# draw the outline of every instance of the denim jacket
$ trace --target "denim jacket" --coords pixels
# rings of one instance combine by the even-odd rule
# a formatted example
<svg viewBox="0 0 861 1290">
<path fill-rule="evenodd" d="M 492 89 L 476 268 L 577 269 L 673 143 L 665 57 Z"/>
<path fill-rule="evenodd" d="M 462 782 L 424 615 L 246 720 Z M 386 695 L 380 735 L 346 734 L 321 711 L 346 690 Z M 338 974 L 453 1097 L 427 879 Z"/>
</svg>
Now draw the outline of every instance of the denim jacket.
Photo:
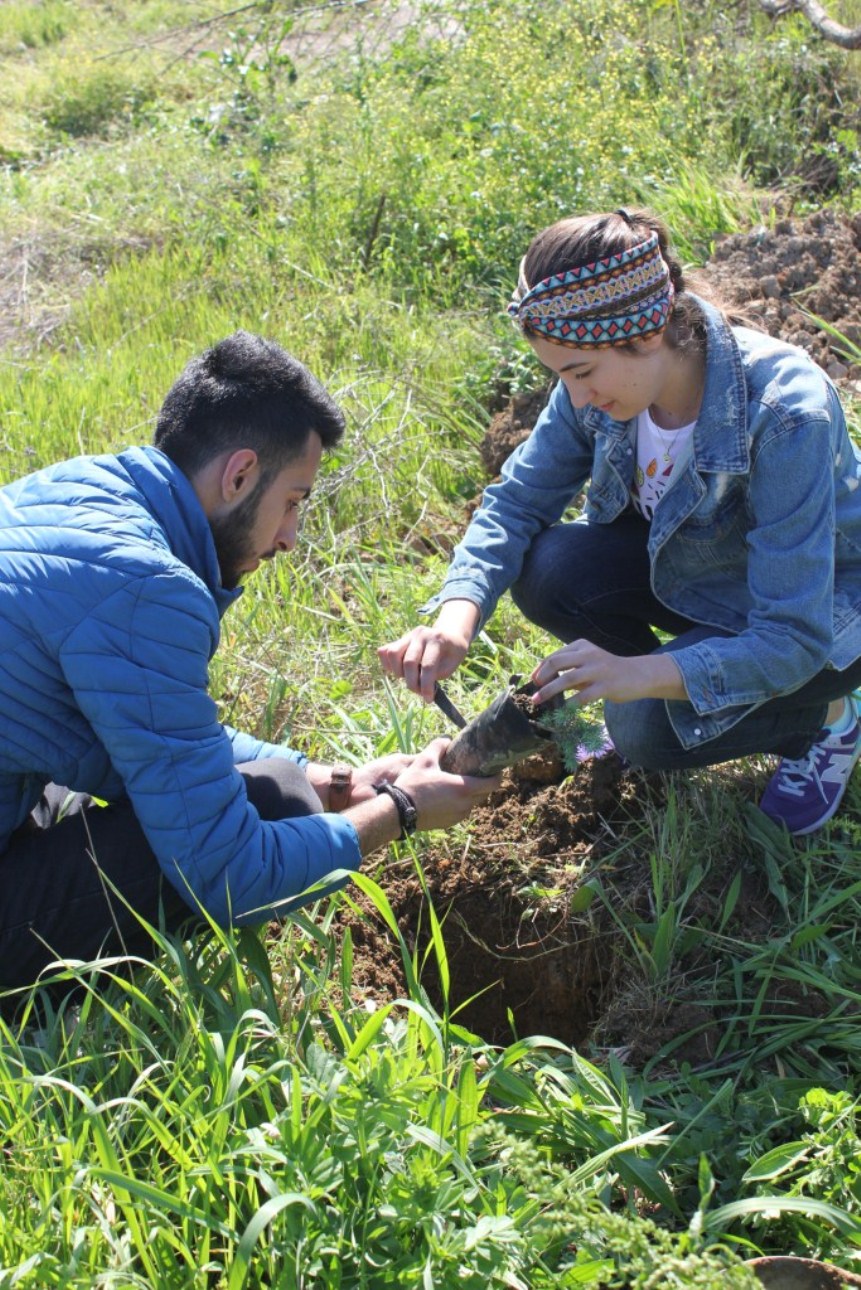
<svg viewBox="0 0 861 1290">
<path fill-rule="evenodd" d="M 843 670 L 861 654 L 861 459 L 853 447 L 835 389 L 827 377 L 802 351 L 754 331 L 729 326 L 718 311 L 700 300 L 707 326 L 706 381 L 702 407 L 693 435 L 652 518 L 648 544 L 653 594 L 672 611 L 724 633 L 674 651 L 689 701 L 668 701 L 669 717 L 684 747 L 693 747 L 723 732 L 769 698 L 794 691 L 827 666 Z M 560 381 L 530 436 L 505 463 L 500 481 L 490 486 L 453 557 L 443 589 L 424 608 L 427 613 L 452 597 L 469 599 L 479 607 L 483 626 L 503 592 L 517 579 L 526 552 L 538 532 L 560 520 L 569 504 L 588 484 L 583 519 L 608 525 L 629 506 L 636 458 L 636 418 L 619 423 L 590 404 L 577 411 Z"/>
</svg>

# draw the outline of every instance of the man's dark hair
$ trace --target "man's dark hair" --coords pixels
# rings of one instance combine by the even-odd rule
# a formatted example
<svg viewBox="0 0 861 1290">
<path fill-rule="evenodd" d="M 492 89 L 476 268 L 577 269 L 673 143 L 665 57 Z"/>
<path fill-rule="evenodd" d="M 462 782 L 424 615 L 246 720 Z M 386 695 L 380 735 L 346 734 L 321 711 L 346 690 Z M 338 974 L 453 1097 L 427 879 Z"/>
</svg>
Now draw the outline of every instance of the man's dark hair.
<svg viewBox="0 0 861 1290">
<path fill-rule="evenodd" d="M 316 431 L 326 449 L 337 444 L 344 434 L 344 416 L 322 384 L 296 359 L 277 344 L 240 329 L 188 363 L 168 393 L 158 417 L 153 443 L 190 477 L 223 452 L 243 447 L 254 449 L 260 462 L 262 479 L 270 479 L 305 450 L 309 434 Z"/>
</svg>

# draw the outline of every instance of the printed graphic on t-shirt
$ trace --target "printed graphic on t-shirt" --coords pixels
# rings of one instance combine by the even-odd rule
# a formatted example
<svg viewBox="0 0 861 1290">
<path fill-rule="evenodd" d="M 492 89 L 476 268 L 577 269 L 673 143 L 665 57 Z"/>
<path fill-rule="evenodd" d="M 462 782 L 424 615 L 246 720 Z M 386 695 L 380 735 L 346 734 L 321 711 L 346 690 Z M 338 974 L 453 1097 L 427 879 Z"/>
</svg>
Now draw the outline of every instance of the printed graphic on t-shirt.
<svg viewBox="0 0 861 1290">
<path fill-rule="evenodd" d="M 694 423 L 672 431 L 664 430 L 655 424 L 647 410 L 639 414 L 637 424 L 637 458 L 631 492 L 634 508 L 650 521 L 658 504 L 670 484 L 681 449 L 688 441 L 692 432 Z"/>
</svg>

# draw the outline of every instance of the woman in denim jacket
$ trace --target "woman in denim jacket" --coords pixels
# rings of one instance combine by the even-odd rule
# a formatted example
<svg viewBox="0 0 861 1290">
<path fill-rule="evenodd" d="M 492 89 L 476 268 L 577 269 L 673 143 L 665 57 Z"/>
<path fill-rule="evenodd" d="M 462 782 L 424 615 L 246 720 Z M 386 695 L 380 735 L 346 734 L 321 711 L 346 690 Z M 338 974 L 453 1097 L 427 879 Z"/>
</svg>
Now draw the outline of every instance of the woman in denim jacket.
<svg viewBox="0 0 861 1290">
<path fill-rule="evenodd" d="M 532 434 L 509 458 L 457 548 L 443 588 L 425 609 L 440 609 L 433 626 L 419 626 L 379 651 L 383 666 L 429 700 L 437 680 L 452 674 L 507 588 L 525 615 L 564 643 L 535 667 L 536 704 L 572 689 L 583 703 L 603 700 L 607 729 L 618 751 L 634 765 L 654 769 L 699 767 L 759 752 L 783 757 L 760 805 L 795 834 L 811 833 L 836 812 L 861 749 L 861 720 L 853 691 L 861 682 L 861 470 L 831 381 L 803 351 L 739 325 L 688 289 L 662 223 L 650 211 L 622 211 L 564 220 L 539 233 L 526 252 L 509 312 L 543 364 L 560 379 Z M 585 506 L 576 522 L 559 522 L 585 487 Z"/>
</svg>

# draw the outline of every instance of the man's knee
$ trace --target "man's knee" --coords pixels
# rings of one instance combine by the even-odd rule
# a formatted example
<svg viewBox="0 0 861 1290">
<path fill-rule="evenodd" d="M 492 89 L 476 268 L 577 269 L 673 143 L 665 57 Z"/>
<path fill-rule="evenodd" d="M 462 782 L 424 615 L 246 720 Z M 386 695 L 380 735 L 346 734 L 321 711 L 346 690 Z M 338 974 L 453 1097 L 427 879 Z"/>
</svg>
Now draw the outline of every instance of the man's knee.
<svg viewBox="0 0 861 1290">
<path fill-rule="evenodd" d="M 311 785 L 303 768 L 294 761 L 280 757 L 272 757 L 253 762 L 244 763 L 238 767 L 245 781 L 248 798 L 263 819 L 272 820 L 304 816 L 322 812 L 322 803 Z"/>
</svg>

